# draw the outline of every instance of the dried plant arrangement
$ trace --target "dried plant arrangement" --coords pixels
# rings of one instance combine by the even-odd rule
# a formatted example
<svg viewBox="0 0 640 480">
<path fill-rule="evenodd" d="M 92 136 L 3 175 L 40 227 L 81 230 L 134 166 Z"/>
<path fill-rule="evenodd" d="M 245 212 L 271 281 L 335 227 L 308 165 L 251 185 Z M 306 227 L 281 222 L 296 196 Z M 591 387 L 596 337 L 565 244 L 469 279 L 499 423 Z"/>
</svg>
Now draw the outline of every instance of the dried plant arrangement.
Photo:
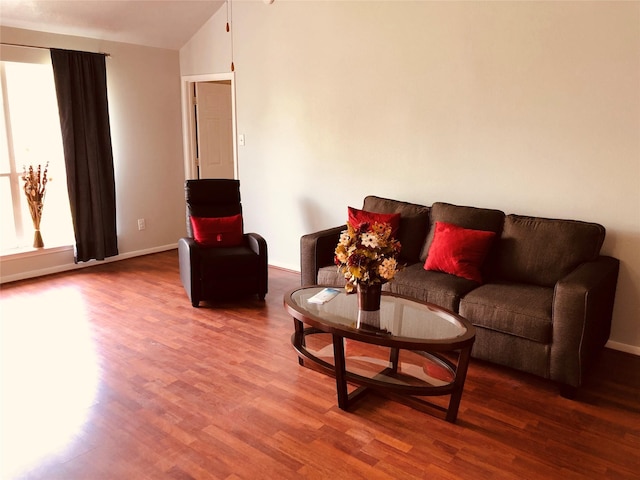
<svg viewBox="0 0 640 480">
<path fill-rule="evenodd" d="M 40 225 L 43 209 L 46 190 L 46 186 L 48 182 L 48 161 L 42 170 L 40 163 L 35 169 L 31 164 L 28 168 L 23 166 L 23 172 L 22 179 L 24 183 L 23 187 L 26 197 L 35 230 L 33 248 L 41 248 L 45 246 L 40 232 Z"/>
</svg>

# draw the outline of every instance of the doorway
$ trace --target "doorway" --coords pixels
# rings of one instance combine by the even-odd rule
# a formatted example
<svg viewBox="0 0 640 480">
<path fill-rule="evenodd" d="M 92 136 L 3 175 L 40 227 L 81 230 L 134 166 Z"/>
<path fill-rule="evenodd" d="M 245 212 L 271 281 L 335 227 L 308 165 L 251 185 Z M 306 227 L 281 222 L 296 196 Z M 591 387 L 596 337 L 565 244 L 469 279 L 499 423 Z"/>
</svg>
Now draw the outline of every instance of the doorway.
<svg viewBox="0 0 640 480">
<path fill-rule="evenodd" d="M 183 142 L 185 174 L 185 179 L 210 178 L 238 178 L 234 73 L 204 75 L 182 76 Z"/>
</svg>

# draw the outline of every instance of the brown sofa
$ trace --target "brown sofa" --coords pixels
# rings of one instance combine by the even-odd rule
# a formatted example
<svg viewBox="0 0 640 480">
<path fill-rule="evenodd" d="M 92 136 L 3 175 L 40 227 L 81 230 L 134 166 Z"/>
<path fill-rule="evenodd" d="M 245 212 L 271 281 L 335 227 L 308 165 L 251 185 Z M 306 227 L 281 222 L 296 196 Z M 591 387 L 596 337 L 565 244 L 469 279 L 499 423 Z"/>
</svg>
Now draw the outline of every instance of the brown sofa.
<svg viewBox="0 0 640 480">
<path fill-rule="evenodd" d="M 506 214 L 498 210 L 434 203 L 431 207 L 372 196 L 364 199 L 363 210 L 381 213 L 400 213 L 401 219 L 398 240 L 402 243 L 401 261 L 406 265 L 384 289 L 444 307 L 462 315 L 476 326 L 476 339 L 472 353 L 474 357 L 510 367 L 558 382 L 562 396 L 573 397 L 582 383 L 586 372 L 608 340 L 619 267 L 618 259 L 599 254 L 605 235 L 605 228 L 597 224 L 571 220 L 549 219 Z M 470 229 L 496 232 L 492 246 L 482 266 L 482 283 L 438 271 L 426 271 L 424 266 L 438 221 Z M 334 249 L 345 225 L 337 227 L 305 235 L 301 239 L 301 264 L 302 284 L 344 285 L 344 281 L 333 262 Z"/>
</svg>

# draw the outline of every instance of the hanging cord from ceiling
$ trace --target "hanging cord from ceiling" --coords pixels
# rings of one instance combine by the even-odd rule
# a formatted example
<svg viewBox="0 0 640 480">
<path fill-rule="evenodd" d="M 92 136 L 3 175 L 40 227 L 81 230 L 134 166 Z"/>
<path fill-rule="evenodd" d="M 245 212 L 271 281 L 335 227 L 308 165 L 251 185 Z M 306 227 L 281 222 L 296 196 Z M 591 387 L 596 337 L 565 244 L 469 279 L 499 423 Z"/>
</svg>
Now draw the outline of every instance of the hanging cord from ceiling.
<svg viewBox="0 0 640 480">
<path fill-rule="evenodd" d="M 230 33 L 230 39 L 231 61 L 231 71 L 233 72 L 235 69 L 234 63 L 233 48 L 233 39 L 232 16 L 232 4 L 231 0 L 226 0 L 227 9 L 227 13 L 226 32 Z"/>
</svg>

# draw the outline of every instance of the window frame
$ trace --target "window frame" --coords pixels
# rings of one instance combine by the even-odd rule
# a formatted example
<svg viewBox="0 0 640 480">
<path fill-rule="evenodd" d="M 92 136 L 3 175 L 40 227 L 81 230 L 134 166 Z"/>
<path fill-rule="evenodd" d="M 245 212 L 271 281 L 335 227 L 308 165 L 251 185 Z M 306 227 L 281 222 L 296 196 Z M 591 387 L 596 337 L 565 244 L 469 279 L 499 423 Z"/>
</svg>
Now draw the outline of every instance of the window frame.
<svg viewBox="0 0 640 480">
<path fill-rule="evenodd" d="M 10 62 L 34 64 L 51 65 L 50 52 L 48 48 L 29 47 L 6 45 L 0 51 L 0 80 L 2 84 L 2 114 L 4 121 L 4 127 L 6 131 L 7 149 L 9 157 L 9 173 L 0 171 L 0 178 L 9 178 L 16 238 L 25 239 L 26 224 L 30 219 L 27 210 L 26 219 L 24 206 L 26 202 L 22 188 L 21 178 L 23 171 L 19 169 L 15 156 L 14 141 L 11 129 L 11 122 L 9 117 L 8 96 L 7 86 L 4 62 Z M 57 242 L 48 246 L 45 242 L 45 248 L 35 248 L 31 246 L 27 242 L 14 248 L 0 250 L 0 259 L 13 258 L 70 250 L 74 249 L 72 239 L 68 241 Z M 64 176 L 55 179 L 64 183 Z"/>
<path fill-rule="evenodd" d="M 17 169 L 14 150 L 11 120 L 9 119 L 8 94 L 4 60 L 0 57 L 0 78 L 2 97 L 2 113 L 4 121 L 3 124 L 6 136 L 9 172 L 7 174 L 0 169 L 0 178 L 8 178 L 11 194 L 13 213 L 13 219 L 16 237 L 20 238 L 24 238 L 24 225 L 22 211 L 22 203 L 20 187 L 20 175 Z"/>
</svg>

